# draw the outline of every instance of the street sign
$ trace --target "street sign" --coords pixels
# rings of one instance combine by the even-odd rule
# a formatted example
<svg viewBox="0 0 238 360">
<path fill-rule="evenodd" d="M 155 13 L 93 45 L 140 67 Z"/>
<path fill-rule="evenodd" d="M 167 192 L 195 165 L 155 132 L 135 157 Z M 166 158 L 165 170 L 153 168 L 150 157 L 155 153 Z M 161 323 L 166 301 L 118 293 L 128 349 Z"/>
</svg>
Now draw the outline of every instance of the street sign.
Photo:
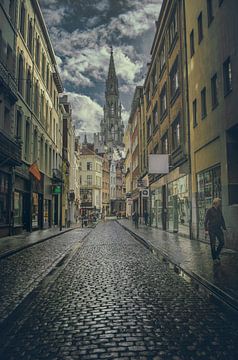
<svg viewBox="0 0 238 360">
<path fill-rule="evenodd" d="M 53 185 L 52 193 L 55 194 L 60 194 L 61 192 L 61 186 L 59 185 Z"/>
<path fill-rule="evenodd" d="M 149 189 L 145 189 L 143 190 L 142 191 L 142 197 L 149 197 Z"/>
</svg>

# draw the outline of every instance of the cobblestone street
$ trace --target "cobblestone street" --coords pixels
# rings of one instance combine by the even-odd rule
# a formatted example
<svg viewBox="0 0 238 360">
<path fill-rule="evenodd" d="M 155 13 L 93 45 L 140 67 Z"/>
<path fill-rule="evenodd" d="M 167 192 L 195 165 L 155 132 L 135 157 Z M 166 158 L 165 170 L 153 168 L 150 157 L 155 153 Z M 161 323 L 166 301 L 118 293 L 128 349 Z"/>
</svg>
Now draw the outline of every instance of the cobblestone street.
<svg viewBox="0 0 238 360">
<path fill-rule="evenodd" d="M 211 302 L 158 260 L 153 254 L 131 236 L 117 222 L 106 222 L 98 225 L 80 245 L 67 262 L 58 267 L 38 285 L 26 306 L 21 306 L 20 312 L 16 309 L 12 324 L 8 320 L 6 330 L 2 325 L 0 359 L 12 359 L 37 360 L 44 359 L 60 360 L 89 359 L 116 359 L 193 360 L 197 359 L 212 360 L 224 359 L 229 360 L 238 359 L 238 329 L 230 321 L 219 307 Z M 67 247 L 59 241 L 49 241 L 43 257 L 38 246 L 47 246 L 45 243 L 22 252 L 0 262 L 1 272 L 1 287 L 3 294 L 1 313 L 5 313 L 10 304 L 15 307 L 18 302 L 13 299 L 25 282 L 29 283 L 30 276 L 25 274 L 34 273 L 37 259 L 41 258 L 43 262 L 39 266 L 47 267 L 48 259 L 55 253 L 66 251 L 82 237 L 83 231 L 73 231 L 69 234 L 62 235 L 62 242 L 65 235 L 69 242 Z M 34 281 L 33 274 L 30 281 Z M 65 250 L 60 250 L 62 245 Z"/>
</svg>

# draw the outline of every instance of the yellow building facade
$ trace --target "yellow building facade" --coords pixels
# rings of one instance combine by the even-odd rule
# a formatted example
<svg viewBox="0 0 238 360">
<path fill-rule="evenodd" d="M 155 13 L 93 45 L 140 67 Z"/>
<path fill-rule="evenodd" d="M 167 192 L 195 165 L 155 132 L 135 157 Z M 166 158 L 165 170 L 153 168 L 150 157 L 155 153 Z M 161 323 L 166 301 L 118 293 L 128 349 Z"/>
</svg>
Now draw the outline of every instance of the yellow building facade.
<svg viewBox="0 0 238 360">
<path fill-rule="evenodd" d="M 238 74 L 238 57 L 237 53 L 238 45 L 238 25 L 237 20 L 238 4 L 236 0 L 226 1 L 213 1 L 207 2 L 200 0 L 194 1 L 185 1 L 188 72 L 189 98 L 191 150 L 192 194 L 192 233 L 195 238 L 204 239 L 204 218 L 206 209 L 211 206 L 213 197 L 221 197 L 223 210 L 228 229 L 226 236 L 226 246 L 237 248 L 238 233 L 236 223 L 238 216 L 238 118 L 237 112 Z"/>
</svg>

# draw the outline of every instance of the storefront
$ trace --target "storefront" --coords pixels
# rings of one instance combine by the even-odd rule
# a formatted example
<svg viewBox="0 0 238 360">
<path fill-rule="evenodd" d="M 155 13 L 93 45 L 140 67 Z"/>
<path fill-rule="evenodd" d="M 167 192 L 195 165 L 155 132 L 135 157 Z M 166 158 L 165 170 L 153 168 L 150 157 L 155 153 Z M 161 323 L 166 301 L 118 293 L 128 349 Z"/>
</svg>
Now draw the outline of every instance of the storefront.
<svg viewBox="0 0 238 360">
<path fill-rule="evenodd" d="M 0 235 L 2 236 L 6 236 L 9 234 L 10 218 L 10 177 L 7 173 L 0 172 Z"/>
<path fill-rule="evenodd" d="M 167 200 L 167 224 L 168 230 L 177 233 L 183 234 L 189 236 L 190 234 L 190 226 L 191 216 L 190 212 L 189 189 L 189 179 L 188 174 L 168 184 L 168 190 L 167 188 L 168 193 Z"/>
<path fill-rule="evenodd" d="M 14 232 L 15 234 L 20 233 L 23 229 L 29 232 L 31 227 L 30 224 L 30 181 L 28 176 L 22 174 L 16 173 L 15 178 L 15 185 L 13 201 L 14 211 Z"/>
<path fill-rule="evenodd" d="M 151 193 L 151 209 L 150 213 L 151 219 L 150 218 L 151 226 L 156 227 L 162 228 L 162 217 L 163 211 L 162 192 L 162 187 L 160 187 L 160 188 L 152 190 Z"/>
<path fill-rule="evenodd" d="M 44 191 L 44 177 L 42 173 L 41 175 L 41 180 L 39 181 L 34 178 L 32 178 L 32 204 L 31 208 L 32 212 L 31 211 L 32 217 L 32 230 L 41 229 L 43 229 L 44 213 L 43 193 Z"/>
<path fill-rule="evenodd" d="M 202 238 L 204 235 L 204 220 L 206 211 L 212 204 L 213 198 L 217 197 L 221 198 L 221 169 L 219 165 L 215 167 L 211 168 L 197 174 L 197 205 L 198 227 L 198 238 Z"/>
</svg>

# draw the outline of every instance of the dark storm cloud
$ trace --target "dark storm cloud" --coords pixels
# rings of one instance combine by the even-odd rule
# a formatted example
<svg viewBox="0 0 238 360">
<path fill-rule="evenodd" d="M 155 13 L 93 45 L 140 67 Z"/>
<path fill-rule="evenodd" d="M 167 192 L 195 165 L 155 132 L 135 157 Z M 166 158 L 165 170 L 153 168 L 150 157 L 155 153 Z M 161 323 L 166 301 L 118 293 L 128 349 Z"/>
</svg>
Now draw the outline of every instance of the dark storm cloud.
<svg viewBox="0 0 238 360">
<path fill-rule="evenodd" d="M 158 17 L 162 0 L 89 0 L 85 1 L 67 0 L 41 0 L 40 2 L 56 53 L 61 76 L 72 103 L 77 127 L 89 131 L 99 130 L 100 119 L 103 115 L 104 93 L 110 53 L 110 46 L 113 45 L 116 69 L 119 79 L 121 100 L 124 106 L 123 117 L 127 121 L 131 100 L 136 84 L 142 84 L 146 68 L 146 64 L 149 60 L 149 53 L 155 30 L 154 22 Z"/>
</svg>

